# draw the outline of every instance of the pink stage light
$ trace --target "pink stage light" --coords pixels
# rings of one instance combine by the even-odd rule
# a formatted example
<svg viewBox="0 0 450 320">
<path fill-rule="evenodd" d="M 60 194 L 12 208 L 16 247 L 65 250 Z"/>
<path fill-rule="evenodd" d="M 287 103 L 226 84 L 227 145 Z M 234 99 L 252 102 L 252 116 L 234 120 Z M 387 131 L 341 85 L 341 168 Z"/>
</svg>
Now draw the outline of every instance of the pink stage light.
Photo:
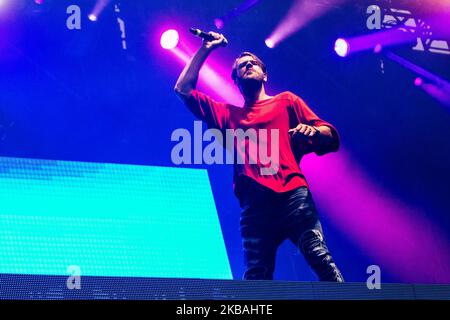
<svg viewBox="0 0 450 320">
<path fill-rule="evenodd" d="M 374 53 L 378 54 L 379 53 L 383 50 L 383 46 L 381 44 L 377 44 L 374 48 Z"/>
<path fill-rule="evenodd" d="M 237 88 L 229 76 L 229 70 L 224 70 L 220 67 L 224 63 L 217 63 L 215 64 L 209 61 L 204 64 L 199 75 L 199 88 L 213 98 L 219 101 L 223 101 L 238 106 L 243 106 L 244 101 Z M 171 51 L 184 65 L 190 61 L 193 50 L 189 49 L 185 44 L 184 48 L 175 48 Z M 231 69 L 231 62 L 228 67 Z"/>
<path fill-rule="evenodd" d="M 265 40 L 265 43 L 267 47 L 272 49 L 273 48 L 275 47 L 275 44 L 273 40 L 269 38 Z"/>
<path fill-rule="evenodd" d="M 217 19 L 214 19 L 214 24 L 216 27 L 216 28 L 220 30 L 221 29 L 224 27 L 224 23 L 223 19 L 219 18 L 215 18 Z"/>
<path fill-rule="evenodd" d="M 404 67 L 416 73 L 419 77 L 415 79 L 415 85 L 420 87 L 427 93 L 436 100 L 447 107 L 450 106 L 450 83 L 444 79 L 421 67 L 391 52 L 387 52 L 386 56 L 392 60 L 398 63 Z M 427 84 L 423 80 L 424 78 L 428 80 Z"/>
<path fill-rule="evenodd" d="M 450 107 L 450 85 L 442 83 L 441 84 L 423 83 L 421 86 L 422 89 L 434 99 L 444 106 L 449 107 Z"/>
<path fill-rule="evenodd" d="M 302 167 L 309 178 L 309 184 L 317 202 L 327 216 L 325 220 L 339 228 L 346 236 L 366 253 L 374 263 L 384 267 L 387 271 L 405 282 L 416 283 L 450 283 L 450 256 L 442 253 L 450 252 L 450 245 L 446 230 L 437 225 L 423 212 L 396 198 L 383 187 L 366 174 L 364 170 L 351 156 L 345 149 L 341 148 L 340 152 L 322 157 L 318 157 L 314 155 L 307 156 L 302 162 Z"/>
<path fill-rule="evenodd" d="M 218 49 L 212 57 L 211 55 L 203 65 L 200 71 L 198 82 L 198 89 L 211 96 L 213 99 L 238 106 L 243 106 L 244 101 L 237 87 L 231 78 L 231 71 L 234 58 L 229 58 L 222 56 L 228 51 Z M 165 38 L 172 39 L 177 37 L 170 36 L 175 32 L 162 32 L 170 30 L 160 29 L 156 34 L 151 26 L 149 29 L 148 46 L 150 51 L 154 51 L 156 41 L 160 41 L 162 46 L 157 46 L 156 53 L 161 56 L 159 59 L 168 60 L 168 68 L 178 62 L 182 68 L 187 64 L 201 45 L 201 39 L 191 36 L 179 38 L 176 47 L 164 51 L 161 47 L 173 47 L 175 41 L 172 40 L 172 45 L 166 45 Z M 178 24 L 166 26 L 168 28 L 187 31 L 189 27 Z M 177 76 L 181 70 L 177 68 Z M 174 56 L 167 55 L 168 52 Z M 165 33 L 165 37 L 161 36 Z"/>
<path fill-rule="evenodd" d="M 40 5 L 44 3 L 44 0 L 35 0 L 35 3 Z"/>
<path fill-rule="evenodd" d="M 341 57 L 345 57 L 349 54 L 350 50 L 350 46 L 347 40 L 343 39 L 344 38 L 340 38 L 336 40 L 335 44 L 334 49 L 337 55 Z"/>
<path fill-rule="evenodd" d="M 93 22 L 97 21 L 97 16 L 93 14 L 89 14 L 88 19 Z"/>
<path fill-rule="evenodd" d="M 418 77 L 417 77 L 414 82 L 415 86 L 416 86 L 420 87 L 423 83 L 423 82 L 422 78 Z"/>
<path fill-rule="evenodd" d="M 161 36 L 160 43 L 162 48 L 169 50 L 174 49 L 177 45 L 179 41 L 179 35 L 177 31 L 173 29 L 169 29 L 164 32 Z"/>
</svg>

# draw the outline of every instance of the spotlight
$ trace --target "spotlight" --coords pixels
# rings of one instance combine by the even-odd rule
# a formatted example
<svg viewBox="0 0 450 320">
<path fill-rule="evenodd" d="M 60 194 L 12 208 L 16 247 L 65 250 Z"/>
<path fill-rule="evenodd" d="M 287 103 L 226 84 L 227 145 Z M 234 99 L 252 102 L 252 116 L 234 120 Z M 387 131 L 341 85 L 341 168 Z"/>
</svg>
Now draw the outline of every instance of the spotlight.
<svg viewBox="0 0 450 320">
<path fill-rule="evenodd" d="M 40 5 L 44 3 L 44 0 L 35 0 L 35 3 Z"/>
<path fill-rule="evenodd" d="M 271 49 L 275 47 L 275 43 L 274 42 L 271 38 L 267 38 L 265 41 L 266 46 L 269 48 L 271 48 Z"/>
<path fill-rule="evenodd" d="M 94 22 L 97 21 L 104 10 L 109 4 L 112 1 L 110 0 L 98 0 L 94 1 L 96 2 L 94 7 L 91 11 L 88 17 L 90 21 Z"/>
<path fill-rule="evenodd" d="M 419 77 L 417 77 L 414 82 L 415 86 L 419 87 L 422 86 L 423 82 L 423 79 Z"/>
<path fill-rule="evenodd" d="M 214 19 L 214 23 L 217 29 L 222 29 L 224 27 L 224 23 L 223 19 L 219 18 L 215 18 L 217 19 Z"/>
<path fill-rule="evenodd" d="M 169 29 L 164 32 L 161 36 L 160 43 L 162 47 L 163 48 L 168 50 L 173 49 L 177 46 L 179 39 L 179 35 L 177 31 L 173 29 Z"/>
<path fill-rule="evenodd" d="M 337 55 L 341 57 L 346 57 L 349 53 L 350 49 L 350 45 L 349 44 L 345 39 L 341 38 L 340 38 L 336 40 L 335 44 L 334 49 Z"/>
<path fill-rule="evenodd" d="M 378 54 L 379 53 L 382 51 L 383 47 L 382 45 L 378 43 L 374 48 L 374 53 Z"/>
</svg>

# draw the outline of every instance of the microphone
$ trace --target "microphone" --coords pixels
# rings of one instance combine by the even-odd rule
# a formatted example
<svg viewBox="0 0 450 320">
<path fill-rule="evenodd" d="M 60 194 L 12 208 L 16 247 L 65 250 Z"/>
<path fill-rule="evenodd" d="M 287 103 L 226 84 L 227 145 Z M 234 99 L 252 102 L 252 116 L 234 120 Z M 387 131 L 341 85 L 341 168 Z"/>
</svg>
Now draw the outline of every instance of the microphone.
<svg viewBox="0 0 450 320">
<path fill-rule="evenodd" d="M 193 34 L 207 41 L 212 41 L 217 40 L 213 36 L 200 30 L 201 29 L 191 28 L 188 30 Z M 226 38 L 223 38 L 223 40 L 221 44 L 224 47 L 228 45 L 228 42 Z"/>
</svg>

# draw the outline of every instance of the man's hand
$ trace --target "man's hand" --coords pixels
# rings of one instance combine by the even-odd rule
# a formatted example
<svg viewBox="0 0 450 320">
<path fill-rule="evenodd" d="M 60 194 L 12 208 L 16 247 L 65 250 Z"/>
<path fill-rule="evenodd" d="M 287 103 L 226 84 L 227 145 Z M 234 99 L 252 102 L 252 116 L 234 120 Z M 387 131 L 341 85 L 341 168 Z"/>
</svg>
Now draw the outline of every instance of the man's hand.
<svg viewBox="0 0 450 320">
<path fill-rule="evenodd" d="M 316 137 L 321 134 L 320 133 L 319 129 L 316 127 L 304 124 L 299 124 L 298 126 L 294 128 L 289 130 L 288 132 L 291 133 L 293 137 L 298 136 L 304 138 L 312 138 Z"/>
<path fill-rule="evenodd" d="M 209 41 L 205 40 L 203 42 L 203 47 L 209 50 L 213 50 L 217 48 L 218 47 L 222 46 L 222 44 L 225 38 L 223 35 L 215 32 L 208 32 L 209 35 L 213 36 L 216 40 Z"/>
</svg>

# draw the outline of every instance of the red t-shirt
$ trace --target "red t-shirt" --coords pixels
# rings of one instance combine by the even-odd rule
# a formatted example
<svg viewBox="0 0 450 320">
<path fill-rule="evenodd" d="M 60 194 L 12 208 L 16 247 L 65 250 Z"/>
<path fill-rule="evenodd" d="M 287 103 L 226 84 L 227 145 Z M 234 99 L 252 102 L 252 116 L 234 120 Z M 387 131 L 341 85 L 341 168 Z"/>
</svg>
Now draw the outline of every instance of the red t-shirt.
<svg viewBox="0 0 450 320">
<path fill-rule="evenodd" d="M 319 118 L 307 105 L 301 98 L 290 92 L 283 92 L 269 99 L 258 101 L 251 105 L 240 107 L 216 101 L 199 91 L 193 90 L 190 97 L 186 100 L 186 104 L 196 117 L 207 123 L 208 127 L 219 129 L 223 134 L 224 145 L 226 141 L 226 133 L 230 129 L 254 129 L 257 133 L 266 128 L 266 135 L 256 135 L 257 140 L 253 139 L 234 139 L 234 151 L 245 150 L 244 163 L 234 163 L 234 182 L 235 192 L 238 187 L 241 176 L 245 175 L 260 184 L 277 192 L 286 192 L 301 186 L 307 186 L 307 182 L 299 166 L 300 161 L 304 154 L 314 152 L 319 155 L 338 150 L 339 146 L 339 138 L 336 129 L 329 123 Z M 292 138 L 288 131 L 301 123 L 316 126 L 327 126 L 331 128 L 334 138 L 331 144 L 326 146 L 319 146 L 300 138 Z M 258 156 L 258 147 L 253 144 L 267 143 L 266 154 L 272 156 L 271 147 L 273 138 L 271 129 L 278 129 L 278 165 L 272 174 L 262 174 L 260 169 L 271 166 L 265 161 L 261 162 Z M 250 157 L 254 157 L 253 162 L 249 161 Z"/>
</svg>

